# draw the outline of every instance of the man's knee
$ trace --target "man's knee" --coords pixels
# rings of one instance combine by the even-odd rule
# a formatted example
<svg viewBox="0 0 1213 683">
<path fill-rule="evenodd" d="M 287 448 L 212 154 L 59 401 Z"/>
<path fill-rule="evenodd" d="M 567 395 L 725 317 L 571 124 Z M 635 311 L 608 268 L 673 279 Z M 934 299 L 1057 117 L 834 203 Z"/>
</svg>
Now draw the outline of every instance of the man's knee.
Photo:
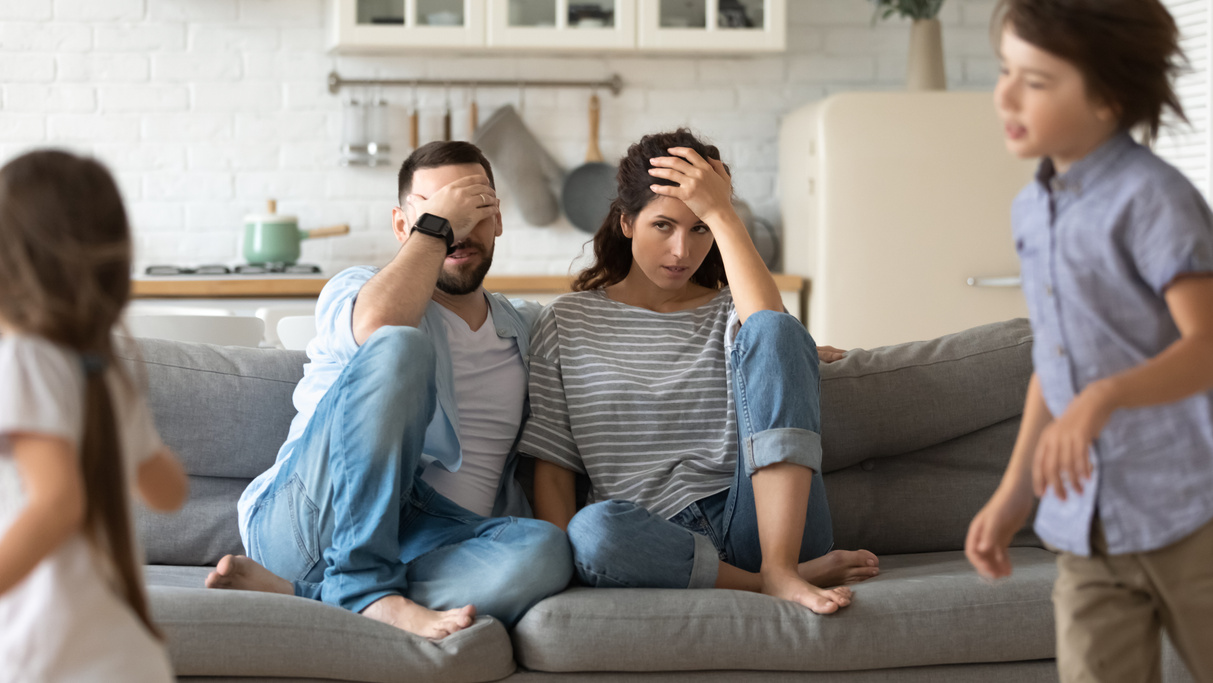
<svg viewBox="0 0 1213 683">
<path fill-rule="evenodd" d="M 436 352 L 433 344 L 427 335 L 414 327 L 396 326 L 384 326 L 375 331 L 360 348 L 351 363 L 346 381 L 359 385 L 358 393 L 372 399 L 385 401 L 388 405 L 404 409 L 406 398 L 422 399 L 435 391 Z M 423 406 L 427 401 L 421 400 Z"/>
<path fill-rule="evenodd" d="M 401 326 L 384 326 L 377 329 L 359 348 L 358 355 L 373 358 L 377 366 L 390 367 L 399 373 L 418 372 L 432 374 L 436 359 L 436 353 L 432 342 L 426 334 L 415 327 Z"/>
<path fill-rule="evenodd" d="M 519 518 L 514 523 L 521 525 L 527 540 L 525 564 L 521 573 L 534 591 L 546 595 L 554 594 L 567 586 L 572 577 L 573 570 L 571 549 L 568 536 L 556 526 L 544 521 Z"/>
</svg>

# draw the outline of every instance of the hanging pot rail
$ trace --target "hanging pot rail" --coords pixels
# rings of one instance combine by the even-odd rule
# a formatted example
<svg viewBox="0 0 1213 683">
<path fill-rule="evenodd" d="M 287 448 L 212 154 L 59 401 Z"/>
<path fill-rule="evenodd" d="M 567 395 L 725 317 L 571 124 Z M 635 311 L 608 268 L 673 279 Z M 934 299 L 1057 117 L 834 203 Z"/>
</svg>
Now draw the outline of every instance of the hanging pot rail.
<svg viewBox="0 0 1213 683">
<path fill-rule="evenodd" d="M 503 88 L 576 88 L 605 89 L 618 96 L 623 87 L 622 78 L 616 73 L 604 81 L 572 80 L 536 80 L 430 79 L 344 79 L 335 71 L 331 71 L 327 78 L 329 92 L 336 95 L 342 87 L 363 87 L 367 86 L 390 87 L 448 87 Z"/>
</svg>

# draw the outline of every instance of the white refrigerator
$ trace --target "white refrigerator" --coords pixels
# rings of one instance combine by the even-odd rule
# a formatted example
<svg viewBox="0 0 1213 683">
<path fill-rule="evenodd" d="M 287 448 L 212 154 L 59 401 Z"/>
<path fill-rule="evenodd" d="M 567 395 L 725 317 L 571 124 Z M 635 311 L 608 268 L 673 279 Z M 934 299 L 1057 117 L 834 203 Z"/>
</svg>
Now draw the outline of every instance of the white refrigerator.
<svg viewBox="0 0 1213 683">
<path fill-rule="evenodd" d="M 847 348 L 865 348 L 931 338 L 991 322 L 1027 316 L 1018 279 L 1018 264 L 1010 227 L 1010 206 L 1014 197 L 1032 178 L 1036 162 L 1015 159 L 1004 149 L 1002 129 L 989 92 L 841 93 L 793 112 L 782 120 L 779 143 L 779 177 L 784 239 L 784 272 L 809 278 L 806 322 L 817 343 Z"/>
</svg>

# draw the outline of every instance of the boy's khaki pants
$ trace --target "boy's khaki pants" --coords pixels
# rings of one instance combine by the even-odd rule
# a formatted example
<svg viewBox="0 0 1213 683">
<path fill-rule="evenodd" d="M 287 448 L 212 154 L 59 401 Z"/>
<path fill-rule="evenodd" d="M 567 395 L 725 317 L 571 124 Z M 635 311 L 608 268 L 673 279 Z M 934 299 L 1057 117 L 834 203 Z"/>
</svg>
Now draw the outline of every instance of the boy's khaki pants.
<svg viewBox="0 0 1213 683">
<path fill-rule="evenodd" d="M 1213 521 L 1171 546 L 1144 553 L 1109 556 L 1101 525 L 1096 521 L 1092 534 L 1092 556 L 1085 557 L 1063 552 L 1058 557 L 1059 575 L 1052 595 L 1055 607 L 1060 679 L 1065 683 L 1108 682 L 1156 683 L 1161 681 L 1161 650 L 1160 627 L 1164 627 L 1196 682 L 1213 682 Z"/>
</svg>

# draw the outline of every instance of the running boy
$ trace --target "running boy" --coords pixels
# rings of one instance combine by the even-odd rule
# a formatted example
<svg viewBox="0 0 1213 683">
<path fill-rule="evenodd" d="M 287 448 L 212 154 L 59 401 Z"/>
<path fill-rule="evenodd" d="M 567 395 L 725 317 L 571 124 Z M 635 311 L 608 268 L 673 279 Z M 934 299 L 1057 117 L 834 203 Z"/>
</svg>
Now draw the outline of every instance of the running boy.
<svg viewBox="0 0 1213 683">
<path fill-rule="evenodd" d="M 1012 572 L 1005 550 L 1030 513 L 1034 494 L 1042 498 L 1034 527 L 1041 538 L 1060 551 L 1055 596 L 1059 669 L 1063 681 L 1157 681 L 1160 675 L 1160 627 L 1165 627 L 1196 680 L 1213 681 L 1213 465 L 1213 223 L 1205 200 L 1184 176 L 1133 140 L 1128 131 L 1140 127 L 1155 137 L 1165 108 L 1184 118 L 1170 80 L 1180 59 L 1176 24 L 1158 0 L 1001 0 L 995 15 L 1002 65 L 995 100 L 1012 154 L 1042 158 L 1036 178 L 1013 202 L 1012 220 L 1034 335 L 1034 367 L 1018 439 L 1002 484 L 971 524 L 965 551 L 981 575 L 1000 578 Z"/>
</svg>

